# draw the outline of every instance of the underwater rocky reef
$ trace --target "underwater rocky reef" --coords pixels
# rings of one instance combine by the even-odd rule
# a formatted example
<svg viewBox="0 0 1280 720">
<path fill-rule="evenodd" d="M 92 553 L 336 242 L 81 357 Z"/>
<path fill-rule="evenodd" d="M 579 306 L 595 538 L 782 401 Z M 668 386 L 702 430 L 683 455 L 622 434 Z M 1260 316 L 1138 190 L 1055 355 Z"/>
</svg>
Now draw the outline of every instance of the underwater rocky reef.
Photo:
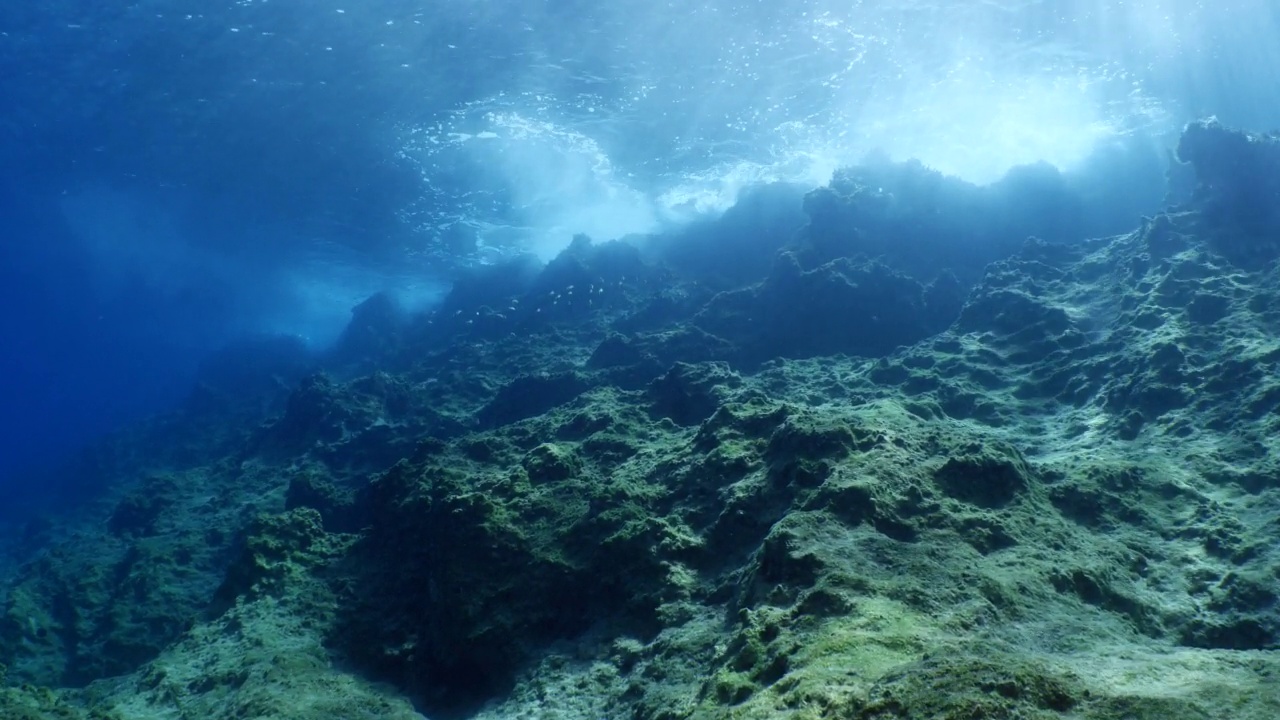
<svg viewBox="0 0 1280 720">
<path fill-rule="evenodd" d="M 0 587 L 0 718 L 527 718 L 947 720 L 1273 719 L 1280 714 L 1280 139 L 1203 122 L 1187 127 L 1177 153 L 1199 179 L 1190 199 L 1122 234 L 1086 240 L 1079 197 L 1046 182 L 979 189 L 908 163 L 846 169 L 822 190 L 764 189 L 694 238 L 597 243 L 582 237 L 546 266 L 526 258 L 474 271 L 432 313 L 413 316 L 382 295 L 359 305 L 340 344 L 319 363 L 285 340 L 249 343 L 213 358 L 185 406 L 97 446 L 83 467 L 107 490 L 73 516 L 27 527 L 25 560 Z"/>
</svg>

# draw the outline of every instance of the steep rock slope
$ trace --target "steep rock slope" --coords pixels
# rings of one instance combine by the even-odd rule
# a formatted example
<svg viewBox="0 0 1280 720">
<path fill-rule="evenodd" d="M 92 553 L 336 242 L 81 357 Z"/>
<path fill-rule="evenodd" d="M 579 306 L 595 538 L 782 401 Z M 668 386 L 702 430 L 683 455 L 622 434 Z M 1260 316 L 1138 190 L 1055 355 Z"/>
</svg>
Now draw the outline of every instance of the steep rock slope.
<svg viewBox="0 0 1280 720">
<path fill-rule="evenodd" d="M 517 261 L 464 280 L 430 317 L 401 318 L 381 299 L 365 305 L 328 367 L 252 413 L 185 415 L 169 429 L 176 437 L 218 440 L 147 460 L 146 443 L 163 443 L 164 427 L 116 446 L 137 471 L 88 523 L 19 571 L 7 588 L 0 645 L 11 680 L 86 687 L 53 694 L 17 687 L 0 700 L 75 717 L 77 703 L 102 717 L 283 717 L 826 718 L 1271 718 L 1280 713 L 1276 650 L 1280 643 L 1280 473 L 1275 462 L 1280 406 L 1280 274 L 1275 217 L 1249 209 L 1277 188 L 1276 141 L 1203 123 L 1188 128 L 1181 154 L 1203 180 L 1193 201 L 1122 236 L 1061 244 L 1032 238 L 967 292 L 963 282 L 866 257 L 867 242 L 897 228 L 863 204 L 812 221 L 758 278 L 734 287 L 709 287 L 644 259 L 632 246 L 581 240 L 545 268 Z"/>
</svg>

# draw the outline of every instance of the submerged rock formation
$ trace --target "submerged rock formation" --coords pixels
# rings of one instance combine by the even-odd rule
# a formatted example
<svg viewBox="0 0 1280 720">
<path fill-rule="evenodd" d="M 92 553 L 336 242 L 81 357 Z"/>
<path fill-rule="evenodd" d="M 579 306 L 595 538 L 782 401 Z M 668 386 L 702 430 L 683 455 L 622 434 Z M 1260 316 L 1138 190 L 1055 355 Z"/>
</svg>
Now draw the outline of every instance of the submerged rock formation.
<svg viewBox="0 0 1280 720">
<path fill-rule="evenodd" d="M 762 276 L 706 286 L 621 244 L 580 240 L 537 275 L 521 263 L 466 282 L 434 314 L 352 333 L 340 359 L 261 404 L 260 425 L 217 431 L 232 416 L 201 412 L 117 441 L 134 452 L 136 475 L 97 516 L 51 540 L 49 550 L 8 581 L 0 627 L 0 657 L 13 681 L 68 687 L 39 702 L 115 718 L 168 710 L 207 717 L 509 718 L 1219 718 L 1272 718 L 1280 714 L 1280 550 L 1274 540 L 1280 511 L 1280 263 L 1229 251 L 1268 227 L 1265 212 L 1239 218 L 1223 208 L 1253 207 L 1259 187 L 1278 183 L 1271 141 L 1198 124 L 1188 129 L 1181 156 L 1203 174 L 1194 201 L 1117 238 L 1026 239 L 971 286 L 942 264 L 922 274 L 850 248 L 813 225 L 787 240 Z M 145 448 L 204 426 L 216 442 L 148 463 Z M 841 232 L 888 248 L 912 211 L 897 224 L 860 226 L 854 212 Z M 1229 179 L 1241 166 L 1260 174 L 1247 184 Z M 920 206 L 910 195 L 891 200 L 900 209 Z"/>
<path fill-rule="evenodd" d="M 1254 134 L 1227 129 L 1213 119 L 1190 124 L 1185 130 L 1177 147 L 1177 158 L 1193 167 L 1197 180 L 1190 206 L 1199 212 L 1204 224 L 1200 234 L 1214 243 L 1216 250 L 1234 262 L 1259 270 L 1280 256 L 1280 133 Z"/>
</svg>

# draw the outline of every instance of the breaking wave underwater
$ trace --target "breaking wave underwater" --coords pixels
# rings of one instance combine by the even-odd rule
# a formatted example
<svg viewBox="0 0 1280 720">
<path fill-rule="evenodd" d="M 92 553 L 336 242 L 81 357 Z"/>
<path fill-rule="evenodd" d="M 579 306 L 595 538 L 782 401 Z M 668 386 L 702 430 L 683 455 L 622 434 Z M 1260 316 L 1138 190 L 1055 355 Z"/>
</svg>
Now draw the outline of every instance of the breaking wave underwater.
<svg viewBox="0 0 1280 720">
<path fill-rule="evenodd" d="M 198 357 L 245 333 L 286 333 L 321 347 L 337 338 L 355 305 L 377 291 L 391 291 L 409 308 L 437 302 L 460 271 L 529 252 L 546 261 L 580 232 L 598 240 L 677 229 L 726 211 L 745 189 L 776 181 L 813 189 L 869 153 L 909 159 L 976 183 L 990 183 L 1018 164 L 1047 162 L 1063 171 L 1103 177 L 1126 165 L 1157 175 L 1180 124 L 1210 112 L 1239 127 L 1264 127 L 1271 90 L 1256 82 L 1253 68 L 1278 66 L 1275 11 L 1261 0 L 1242 0 L 1225 9 L 1185 0 L 928 2 L 587 2 L 440 2 L 427 9 L 395 0 L 305 5 L 240 0 L 225 7 L 179 2 L 140 2 L 121 7 L 68 3 L 0 12 L 0 63 L 10 69 L 0 157 L 17 206 L 52 198 L 69 237 L 46 239 L 45 257 L 20 259 L 28 265 L 75 257 L 55 282 L 36 273 L 10 290 L 20 302 L 76 308 L 64 334 L 116 337 L 121 366 L 142 355 L 177 373 L 165 386 L 183 387 Z M 102 387 L 104 378 L 80 369 L 51 393 L 62 402 Z M 39 377 L 58 364 L 31 350 L 22 372 Z M 153 373 L 126 382 L 148 397 Z"/>
</svg>

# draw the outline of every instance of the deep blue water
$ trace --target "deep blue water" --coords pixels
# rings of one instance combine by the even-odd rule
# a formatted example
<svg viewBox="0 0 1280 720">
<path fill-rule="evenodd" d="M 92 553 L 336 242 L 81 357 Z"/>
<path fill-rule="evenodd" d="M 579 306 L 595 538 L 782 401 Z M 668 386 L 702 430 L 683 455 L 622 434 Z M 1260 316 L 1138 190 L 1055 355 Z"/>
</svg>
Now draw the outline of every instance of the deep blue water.
<svg viewBox="0 0 1280 720">
<path fill-rule="evenodd" d="M 186 394 L 202 358 L 240 336 L 267 333 L 299 335 L 318 351 L 335 338 L 360 299 L 390 289 L 412 308 L 430 304 L 460 269 L 527 250 L 548 259 L 578 231 L 600 238 L 669 230 L 725 210 L 743 187 L 776 180 L 820 186 L 834 168 L 880 149 L 980 183 L 995 181 L 1012 165 L 1042 161 L 1116 182 L 1107 192 L 1133 193 L 1133 208 L 1161 195 L 1164 152 L 1185 121 L 1212 113 L 1229 125 L 1265 130 L 1277 124 L 1280 12 L 1271 0 L 1128 2 L 1098 0 L 922 3 L 558 1 L 332 2 L 59 2 L 8 2 L 0 11 L 0 486 L 4 498 L 99 435 L 171 406 Z"/>
</svg>

